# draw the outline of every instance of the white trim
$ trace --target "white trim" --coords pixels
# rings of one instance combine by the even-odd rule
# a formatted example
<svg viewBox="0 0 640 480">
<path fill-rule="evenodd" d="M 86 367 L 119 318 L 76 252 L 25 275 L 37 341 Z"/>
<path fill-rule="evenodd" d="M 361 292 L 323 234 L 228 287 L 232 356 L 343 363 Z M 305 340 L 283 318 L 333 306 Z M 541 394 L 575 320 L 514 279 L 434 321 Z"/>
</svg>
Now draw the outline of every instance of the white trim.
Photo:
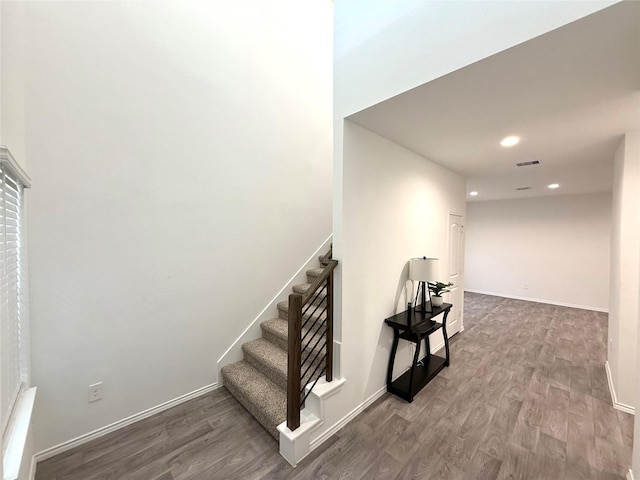
<svg viewBox="0 0 640 480">
<path fill-rule="evenodd" d="M 279 433 L 279 453 L 293 468 L 310 453 L 310 437 L 311 433 L 317 426 L 323 423 L 316 415 L 303 411 L 301 413 L 300 425 L 295 431 L 291 431 L 287 426 L 287 422 L 285 421 L 277 426 Z"/>
<path fill-rule="evenodd" d="M 34 456 L 36 463 L 65 452 L 71 449 L 108 434 L 139 421 L 159 413 L 190 400 L 220 388 L 222 385 L 216 382 L 198 389 L 186 394 L 118 421 L 82 435 L 37 453 Z"/>
<path fill-rule="evenodd" d="M 355 408 L 325 432 L 311 442 L 310 448 L 311 452 L 317 448 L 334 434 L 348 424 L 352 420 L 365 410 L 369 406 L 381 397 L 387 392 L 387 386 L 385 385 L 368 398 L 361 404 Z M 431 354 L 435 353 L 444 347 L 444 338 L 443 341 L 438 344 L 431 347 Z M 409 370 L 410 366 L 407 367 L 407 368 L 398 374 L 394 380 Z"/>
<path fill-rule="evenodd" d="M 444 339 L 439 343 L 437 345 L 431 346 L 431 352 L 430 352 L 432 355 L 436 353 L 441 349 L 444 348 Z M 451 337 L 452 336 L 448 336 L 449 340 Z"/>
<path fill-rule="evenodd" d="M 33 455 L 31 459 L 31 463 L 29 472 L 28 476 L 28 480 L 35 480 L 36 471 L 37 465 L 36 455 Z"/>
<path fill-rule="evenodd" d="M 312 441 L 310 447 L 312 452 L 338 431 L 348 424 L 352 420 L 365 410 L 370 405 L 385 394 L 387 391 L 386 385 L 376 392 L 361 404 L 354 409 L 321 435 Z"/>
<path fill-rule="evenodd" d="M 499 293 L 482 291 L 473 289 L 469 289 L 465 288 L 465 292 L 487 295 L 532 302 L 541 303 L 560 306 L 606 313 L 609 313 L 608 309 L 604 308 L 574 304 L 543 299 L 539 299 L 528 297 L 515 296 Z"/>
<path fill-rule="evenodd" d="M 306 401 L 306 406 L 301 412 L 301 419 L 299 428 L 294 431 L 288 430 L 286 421 L 280 424 L 277 428 L 280 432 L 279 441 L 279 450 L 281 455 L 294 467 L 312 451 L 311 445 L 315 442 L 311 439 L 313 432 L 324 425 L 325 413 L 326 409 L 325 405 L 327 401 L 341 390 L 346 381 L 345 379 L 335 379 L 331 382 L 327 382 L 322 378 L 310 391 L 310 385 L 306 385 L 306 390 L 311 392 Z"/>
<path fill-rule="evenodd" d="M 32 387 L 21 393 L 16 404 L 13 412 L 8 433 L 8 441 L 5 452 L 2 459 L 3 463 L 3 480 L 14 480 L 18 479 L 26 453 L 28 459 L 34 452 L 28 450 L 27 440 L 32 422 L 32 418 L 36 394 L 36 387 Z"/>
<path fill-rule="evenodd" d="M 618 410 L 635 415 L 635 408 L 624 403 L 618 402 L 609 363 L 607 359 L 605 362 L 605 367 L 608 383 L 612 401 L 613 407 Z"/>
<path fill-rule="evenodd" d="M 629 469 L 627 473 L 626 478 L 628 480 L 634 480 L 634 477 L 632 469 Z"/>
<path fill-rule="evenodd" d="M 320 254 L 327 246 L 331 242 L 333 234 L 329 236 L 322 244 L 309 258 L 264 308 L 236 339 L 217 361 L 218 372 L 225 365 L 242 359 L 242 354 L 241 345 L 247 341 L 257 338 L 260 334 L 252 335 L 249 332 L 254 328 L 258 328 L 257 325 L 263 318 L 268 311 L 275 310 L 277 303 L 283 299 L 283 293 L 290 290 L 296 281 L 300 281 L 299 279 L 310 266 L 312 262 L 317 261 Z"/>
<path fill-rule="evenodd" d="M 461 218 L 461 224 L 463 240 L 463 250 L 462 254 L 463 258 L 462 261 L 463 265 L 461 274 L 459 276 L 462 280 L 461 285 L 456 285 L 461 289 L 462 293 L 461 297 L 462 299 L 462 304 L 459 310 L 459 318 L 460 326 L 455 334 L 464 331 L 464 296 L 465 290 L 464 286 L 466 282 L 465 273 L 464 256 L 464 252 L 466 244 L 466 232 L 465 228 L 466 218 L 466 214 L 462 214 L 455 211 L 449 210 L 447 217 L 449 250 L 451 246 L 451 225 L 449 222 L 451 215 L 457 216 Z M 449 251 L 449 264 L 450 262 L 451 251 Z M 450 303 L 454 303 L 452 299 Z M 450 281 L 450 277 L 449 279 L 446 281 Z"/>
<path fill-rule="evenodd" d="M 4 145 L 0 145 L 0 164 L 7 166 L 18 179 L 26 189 L 31 187 L 31 179 L 29 176 L 20 165 L 14 158 L 8 148 Z"/>
<path fill-rule="evenodd" d="M 321 421 L 313 427 L 312 432 L 320 428 L 324 425 L 326 416 L 326 404 L 329 399 L 337 394 L 343 387 L 346 382 L 345 378 L 337 379 L 334 378 L 332 382 L 326 382 L 326 379 L 321 378 L 311 390 L 311 383 L 304 388 L 308 393 L 308 397 L 306 402 L 306 406 L 303 412 L 308 412 L 318 417 Z"/>
</svg>

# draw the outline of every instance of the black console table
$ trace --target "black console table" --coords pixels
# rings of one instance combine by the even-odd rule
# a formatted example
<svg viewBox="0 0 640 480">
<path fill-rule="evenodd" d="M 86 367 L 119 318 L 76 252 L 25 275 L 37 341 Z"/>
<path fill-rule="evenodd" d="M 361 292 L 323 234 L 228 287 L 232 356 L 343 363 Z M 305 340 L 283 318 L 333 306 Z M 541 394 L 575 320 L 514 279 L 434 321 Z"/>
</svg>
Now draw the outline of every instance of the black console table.
<svg viewBox="0 0 640 480">
<path fill-rule="evenodd" d="M 446 329 L 446 321 L 452 305 L 446 303 L 439 307 L 433 307 L 431 312 L 424 313 L 412 311 L 410 317 L 408 310 L 386 319 L 385 323 L 393 328 L 394 334 L 393 345 L 390 356 L 387 374 L 387 391 L 411 402 L 416 394 L 446 366 L 449 367 L 449 347 Z M 415 343 L 416 347 L 411 368 L 397 379 L 392 381 L 393 370 L 399 339 L 403 339 Z M 445 347 L 445 357 L 430 354 L 429 335 L 440 329 L 442 328 Z M 421 342 L 424 338 L 426 342 L 426 356 L 419 362 L 418 360 Z M 444 313 L 442 324 L 432 319 Z"/>
</svg>

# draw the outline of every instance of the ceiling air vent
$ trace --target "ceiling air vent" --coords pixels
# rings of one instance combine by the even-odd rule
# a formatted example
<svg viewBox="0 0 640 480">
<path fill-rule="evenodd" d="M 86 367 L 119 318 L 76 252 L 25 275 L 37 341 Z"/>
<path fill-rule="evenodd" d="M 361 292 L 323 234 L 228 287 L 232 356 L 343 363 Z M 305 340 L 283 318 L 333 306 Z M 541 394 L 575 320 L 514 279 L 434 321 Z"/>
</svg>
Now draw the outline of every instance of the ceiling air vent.
<svg viewBox="0 0 640 480">
<path fill-rule="evenodd" d="M 540 164 L 540 161 L 536 160 L 535 161 L 523 162 L 515 164 L 519 167 L 527 166 L 538 165 Z"/>
<path fill-rule="evenodd" d="M 530 186 L 526 186 L 528 187 L 517 187 L 516 190 L 519 191 L 529 190 L 533 188 Z"/>
</svg>

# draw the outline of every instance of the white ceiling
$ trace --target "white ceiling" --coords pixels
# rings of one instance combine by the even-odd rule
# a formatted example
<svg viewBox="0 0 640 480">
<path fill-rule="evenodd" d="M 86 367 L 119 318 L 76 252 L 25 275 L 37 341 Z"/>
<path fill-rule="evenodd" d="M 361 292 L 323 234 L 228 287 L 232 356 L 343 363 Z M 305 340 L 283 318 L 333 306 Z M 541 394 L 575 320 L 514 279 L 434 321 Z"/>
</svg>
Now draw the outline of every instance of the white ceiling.
<svg viewBox="0 0 640 480">
<path fill-rule="evenodd" d="M 350 116 L 350 120 L 468 178 L 468 191 L 477 190 L 480 194 L 471 200 L 483 200 L 610 191 L 612 186 L 613 156 L 624 132 L 640 129 L 640 2 L 629 1 L 620 3 L 416 88 Z M 521 136 L 521 143 L 511 148 L 500 147 L 499 141 L 507 135 Z M 540 160 L 540 166 L 516 167 L 515 163 Z M 545 187 L 552 182 L 562 186 L 554 191 Z M 521 192 L 514 189 L 527 186 L 533 189 Z"/>
</svg>

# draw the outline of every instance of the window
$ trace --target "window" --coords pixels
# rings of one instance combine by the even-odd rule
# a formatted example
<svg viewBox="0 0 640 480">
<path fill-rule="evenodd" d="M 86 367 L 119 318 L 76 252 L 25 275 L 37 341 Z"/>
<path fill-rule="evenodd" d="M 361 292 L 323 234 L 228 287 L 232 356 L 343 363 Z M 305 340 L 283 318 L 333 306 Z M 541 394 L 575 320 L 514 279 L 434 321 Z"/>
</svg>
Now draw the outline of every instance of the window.
<svg viewBox="0 0 640 480">
<path fill-rule="evenodd" d="M 3 445 L 3 452 L 6 445 L 7 433 L 11 418 L 12 411 L 21 392 L 28 386 L 29 380 L 27 306 L 26 291 L 26 261 L 24 245 L 23 190 L 30 186 L 30 179 L 15 161 L 6 147 L 0 146 L 0 341 L 0 369 L 1 373 L 0 396 L 0 411 Z"/>
</svg>

